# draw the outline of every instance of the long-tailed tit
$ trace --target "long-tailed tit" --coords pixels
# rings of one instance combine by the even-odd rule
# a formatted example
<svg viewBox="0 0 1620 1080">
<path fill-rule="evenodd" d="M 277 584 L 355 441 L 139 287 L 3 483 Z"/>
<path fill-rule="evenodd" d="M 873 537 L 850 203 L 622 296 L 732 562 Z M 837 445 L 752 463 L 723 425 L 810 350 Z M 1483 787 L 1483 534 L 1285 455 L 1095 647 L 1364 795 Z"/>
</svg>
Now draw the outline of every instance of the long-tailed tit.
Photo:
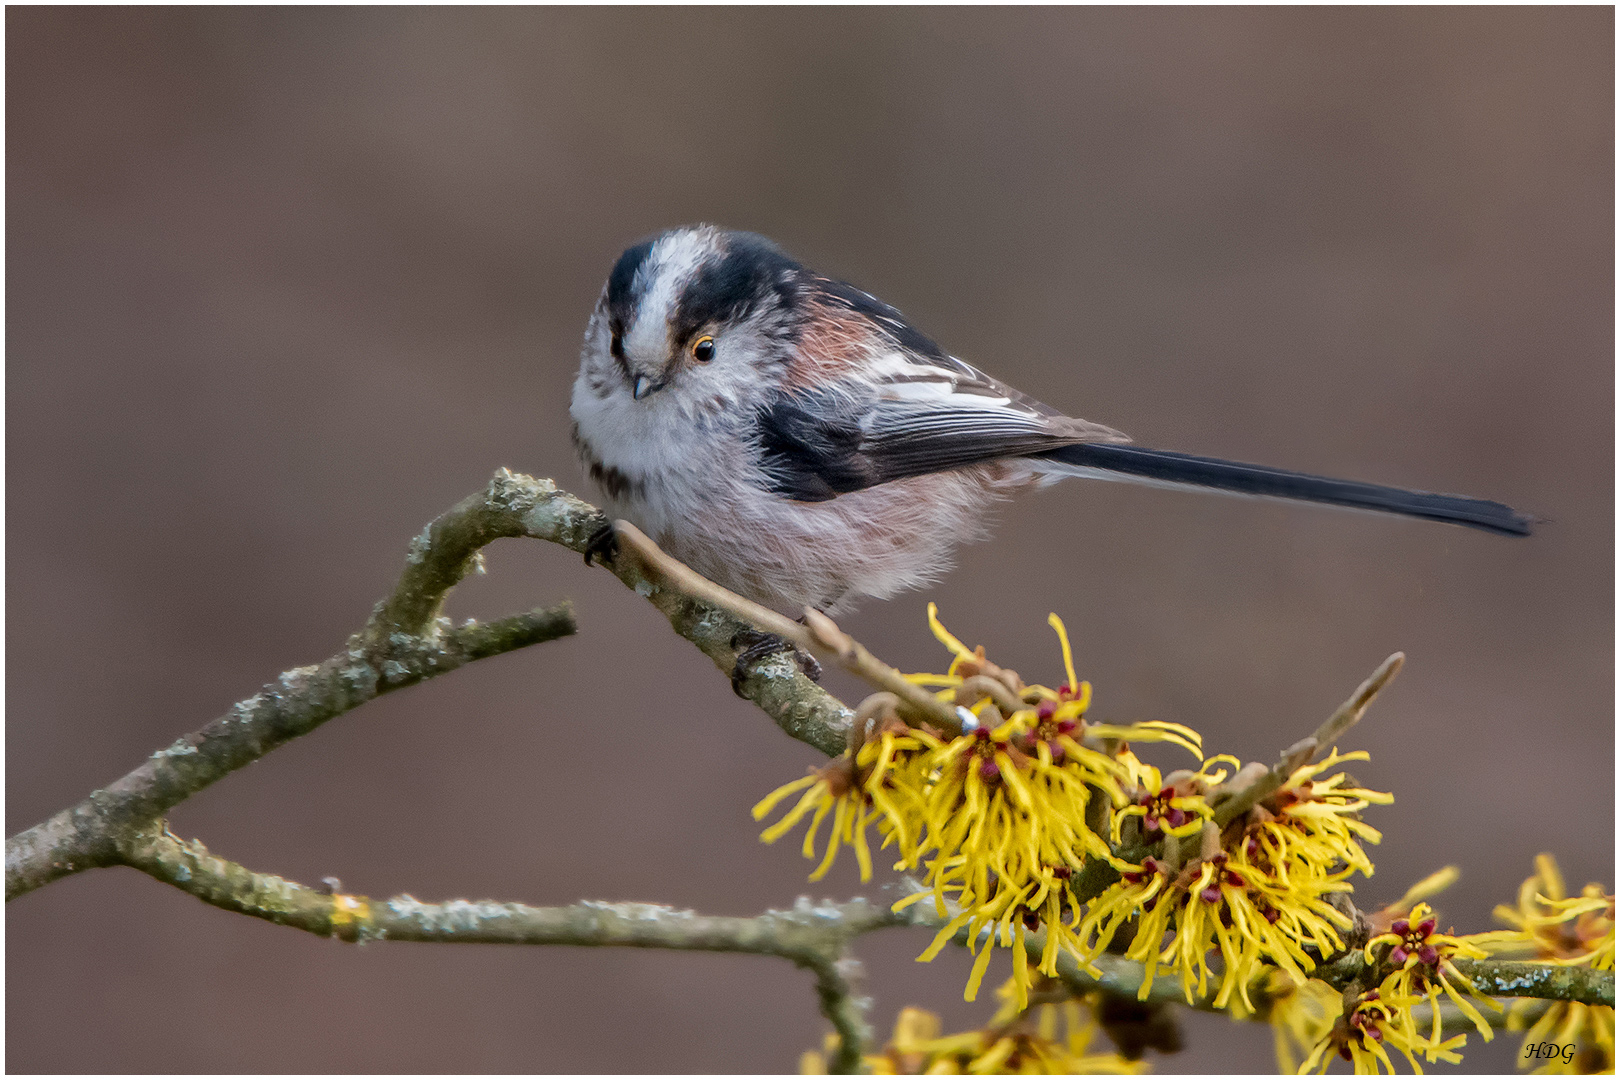
<svg viewBox="0 0 1620 1080">
<path fill-rule="evenodd" d="M 588 325 L 571 405 L 576 446 L 611 515 L 632 521 L 669 552 L 711 579 L 753 600 L 797 614 L 807 605 L 835 613 L 863 597 L 886 597 L 940 576 L 956 544 L 982 537 L 989 505 L 1018 489 L 1075 476 L 1318 502 L 1455 523 L 1509 535 L 1528 535 L 1532 519 L 1500 503 L 1346 481 L 1129 445 L 1126 435 L 1102 425 L 1066 416 L 947 354 L 894 309 L 851 285 L 815 274 L 759 235 L 701 226 L 673 230 L 626 250 L 614 266 Z"/>
</svg>

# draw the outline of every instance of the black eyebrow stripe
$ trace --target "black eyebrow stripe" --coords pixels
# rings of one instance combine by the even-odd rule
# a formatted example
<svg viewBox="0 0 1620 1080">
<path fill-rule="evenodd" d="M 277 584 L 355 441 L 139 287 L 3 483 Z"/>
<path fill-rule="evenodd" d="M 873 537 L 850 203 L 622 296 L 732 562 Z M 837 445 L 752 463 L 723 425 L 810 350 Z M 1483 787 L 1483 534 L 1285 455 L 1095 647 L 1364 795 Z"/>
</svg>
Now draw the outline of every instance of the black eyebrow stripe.
<svg viewBox="0 0 1620 1080">
<path fill-rule="evenodd" d="M 748 233 L 729 233 L 725 249 L 718 256 L 704 261 L 682 291 L 671 320 L 676 343 L 683 343 L 700 328 L 710 323 L 743 318 L 774 292 L 788 305 L 795 298 L 802 267 L 767 239 Z"/>
<path fill-rule="evenodd" d="M 616 262 L 609 276 L 606 289 L 606 302 L 612 326 L 620 332 L 629 323 L 636 299 L 634 292 L 636 274 L 645 263 L 653 250 L 656 240 L 650 239 L 632 246 L 624 251 Z"/>
</svg>

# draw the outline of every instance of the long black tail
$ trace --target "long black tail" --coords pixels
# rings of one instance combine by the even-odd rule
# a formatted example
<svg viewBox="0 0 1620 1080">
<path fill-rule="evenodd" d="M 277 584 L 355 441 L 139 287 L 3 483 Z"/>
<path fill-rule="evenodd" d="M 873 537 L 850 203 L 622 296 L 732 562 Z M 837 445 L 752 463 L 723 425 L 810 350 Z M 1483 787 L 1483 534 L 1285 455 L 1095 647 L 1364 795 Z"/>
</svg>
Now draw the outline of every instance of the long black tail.
<svg viewBox="0 0 1620 1080">
<path fill-rule="evenodd" d="M 1325 503 L 1459 524 L 1500 534 L 1529 536 L 1534 519 L 1500 503 L 1454 495 L 1430 493 L 1322 477 L 1261 466 L 1135 446 L 1091 443 L 1068 446 L 1037 455 L 1085 473 L 1112 474 L 1108 479 L 1129 479 L 1152 484 L 1184 485 L 1241 494 Z"/>
</svg>

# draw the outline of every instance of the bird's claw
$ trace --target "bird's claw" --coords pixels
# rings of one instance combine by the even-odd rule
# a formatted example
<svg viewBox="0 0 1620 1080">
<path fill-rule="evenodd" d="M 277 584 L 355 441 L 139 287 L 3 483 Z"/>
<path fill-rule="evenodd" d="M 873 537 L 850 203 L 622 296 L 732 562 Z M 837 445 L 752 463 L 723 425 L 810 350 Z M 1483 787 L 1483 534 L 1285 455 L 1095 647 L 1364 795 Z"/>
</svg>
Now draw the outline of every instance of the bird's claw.
<svg viewBox="0 0 1620 1080">
<path fill-rule="evenodd" d="M 587 541 L 583 551 L 584 561 L 587 566 L 591 566 L 594 556 L 603 566 L 611 569 L 617 555 L 617 540 L 613 525 L 609 522 L 596 530 Z"/>
<path fill-rule="evenodd" d="M 776 653 L 790 653 L 804 675 L 813 681 L 819 681 L 822 675 L 821 666 L 814 656 L 779 636 L 751 629 L 744 629 L 735 634 L 730 645 L 739 650 L 731 675 L 731 684 L 734 691 L 739 697 L 745 697 L 741 686 L 757 663 Z"/>
</svg>

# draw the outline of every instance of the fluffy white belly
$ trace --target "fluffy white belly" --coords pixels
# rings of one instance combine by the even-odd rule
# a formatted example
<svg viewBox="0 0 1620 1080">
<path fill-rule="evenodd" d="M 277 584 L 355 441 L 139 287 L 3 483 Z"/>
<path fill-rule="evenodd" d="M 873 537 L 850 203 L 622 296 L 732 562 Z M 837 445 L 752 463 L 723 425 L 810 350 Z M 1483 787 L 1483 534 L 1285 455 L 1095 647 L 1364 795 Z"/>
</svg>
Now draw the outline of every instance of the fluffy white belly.
<svg viewBox="0 0 1620 1080">
<path fill-rule="evenodd" d="M 658 479 L 610 499 L 614 513 L 633 522 L 675 557 L 707 577 L 744 596 L 796 616 L 808 605 L 836 615 L 867 595 L 882 598 L 932 582 L 949 569 L 953 548 L 987 535 L 991 507 L 1004 489 L 1021 485 L 1028 477 L 994 465 L 913 478 L 845 494 L 825 502 L 795 502 L 774 494 L 728 470 L 668 470 Z"/>
</svg>

